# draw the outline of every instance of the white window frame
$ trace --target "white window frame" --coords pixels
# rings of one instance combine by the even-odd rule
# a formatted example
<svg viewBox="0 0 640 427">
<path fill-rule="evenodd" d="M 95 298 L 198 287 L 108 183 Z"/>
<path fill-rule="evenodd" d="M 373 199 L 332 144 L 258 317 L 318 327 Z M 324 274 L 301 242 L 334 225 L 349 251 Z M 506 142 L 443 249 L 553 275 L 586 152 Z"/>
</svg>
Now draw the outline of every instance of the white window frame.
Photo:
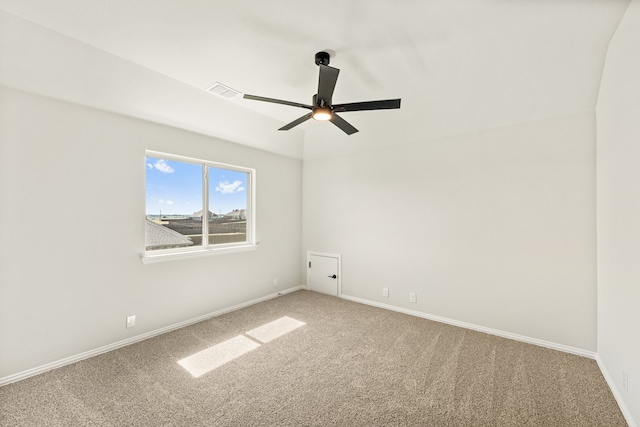
<svg viewBox="0 0 640 427">
<path fill-rule="evenodd" d="M 145 150 L 145 159 L 149 157 L 201 165 L 203 171 L 202 175 L 203 225 L 202 246 L 166 249 L 159 249 L 150 251 L 146 251 L 146 242 L 143 243 L 143 251 L 141 257 L 142 262 L 146 264 L 181 259 L 187 259 L 215 255 L 252 251 L 256 250 L 258 246 L 256 239 L 256 202 L 256 169 L 195 158 L 155 151 Z M 209 245 L 209 226 L 206 213 L 210 212 L 209 201 L 209 167 L 227 169 L 247 173 L 247 205 L 245 209 L 246 223 L 246 238 L 245 242 L 239 242 Z M 145 211 L 146 209 L 146 161 L 145 163 Z"/>
</svg>

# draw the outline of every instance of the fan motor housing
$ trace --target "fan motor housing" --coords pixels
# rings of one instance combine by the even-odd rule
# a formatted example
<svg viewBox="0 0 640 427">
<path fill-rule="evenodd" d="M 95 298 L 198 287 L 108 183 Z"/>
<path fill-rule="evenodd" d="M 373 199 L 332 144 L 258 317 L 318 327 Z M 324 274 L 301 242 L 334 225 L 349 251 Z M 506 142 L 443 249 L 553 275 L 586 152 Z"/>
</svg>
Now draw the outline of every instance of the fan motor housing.
<svg viewBox="0 0 640 427">
<path fill-rule="evenodd" d="M 312 98 L 312 104 L 313 106 L 324 107 L 330 107 L 331 105 L 331 100 L 323 99 L 319 99 L 317 94 L 314 94 Z"/>
<path fill-rule="evenodd" d="M 328 65 L 330 61 L 330 57 L 329 53 L 322 51 L 315 54 L 315 61 L 316 65 Z"/>
</svg>

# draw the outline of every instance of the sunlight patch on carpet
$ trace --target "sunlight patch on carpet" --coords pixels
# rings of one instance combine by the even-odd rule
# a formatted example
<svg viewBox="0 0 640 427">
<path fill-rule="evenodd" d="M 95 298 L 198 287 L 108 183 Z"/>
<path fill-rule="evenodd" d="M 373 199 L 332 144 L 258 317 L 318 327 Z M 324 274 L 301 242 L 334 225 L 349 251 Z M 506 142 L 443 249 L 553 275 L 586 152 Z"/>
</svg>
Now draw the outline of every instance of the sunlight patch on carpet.
<svg viewBox="0 0 640 427">
<path fill-rule="evenodd" d="M 247 335 L 263 343 L 267 343 L 296 329 L 306 324 L 305 323 L 289 317 L 285 316 L 281 318 L 266 324 L 250 331 L 246 332 Z"/>
<path fill-rule="evenodd" d="M 194 354 L 178 361 L 179 364 L 190 373 L 193 377 L 197 378 L 247 353 L 261 346 L 254 341 L 242 335 L 235 337 Z"/>
<path fill-rule="evenodd" d="M 305 323 L 289 317 L 285 316 L 281 318 L 263 325 L 257 328 L 201 351 L 178 361 L 177 363 L 189 372 L 193 377 L 197 378 L 243 355 L 261 346 L 256 340 L 265 344 L 294 330 L 306 324 Z"/>
</svg>

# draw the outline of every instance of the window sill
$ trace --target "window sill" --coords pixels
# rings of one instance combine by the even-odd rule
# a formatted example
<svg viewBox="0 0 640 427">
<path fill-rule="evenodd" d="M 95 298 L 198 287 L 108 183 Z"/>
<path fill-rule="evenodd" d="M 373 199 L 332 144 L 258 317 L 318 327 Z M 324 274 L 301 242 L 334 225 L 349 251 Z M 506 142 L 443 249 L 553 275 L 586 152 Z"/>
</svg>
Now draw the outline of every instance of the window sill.
<svg viewBox="0 0 640 427">
<path fill-rule="evenodd" d="M 216 248 L 188 251 L 156 254 L 150 253 L 144 253 L 141 257 L 142 264 L 148 264 L 187 259 L 197 258 L 235 253 L 254 251 L 258 249 L 258 244 L 246 244 L 248 245 L 236 246 L 231 246 Z"/>
</svg>

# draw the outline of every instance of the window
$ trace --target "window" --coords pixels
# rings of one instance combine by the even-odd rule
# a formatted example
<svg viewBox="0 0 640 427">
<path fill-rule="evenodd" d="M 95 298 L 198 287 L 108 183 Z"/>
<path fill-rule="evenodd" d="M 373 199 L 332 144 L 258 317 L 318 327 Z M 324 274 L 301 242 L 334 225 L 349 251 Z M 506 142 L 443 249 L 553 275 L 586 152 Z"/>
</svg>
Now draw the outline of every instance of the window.
<svg viewBox="0 0 640 427">
<path fill-rule="evenodd" d="M 253 207 L 255 171 L 252 169 L 154 152 L 147 152 L 145 165 L 146 175 L 145 251 L 143 262 L 180 257 L 255 249 L 254 232 L 254 211 Z"/>
</svg>

